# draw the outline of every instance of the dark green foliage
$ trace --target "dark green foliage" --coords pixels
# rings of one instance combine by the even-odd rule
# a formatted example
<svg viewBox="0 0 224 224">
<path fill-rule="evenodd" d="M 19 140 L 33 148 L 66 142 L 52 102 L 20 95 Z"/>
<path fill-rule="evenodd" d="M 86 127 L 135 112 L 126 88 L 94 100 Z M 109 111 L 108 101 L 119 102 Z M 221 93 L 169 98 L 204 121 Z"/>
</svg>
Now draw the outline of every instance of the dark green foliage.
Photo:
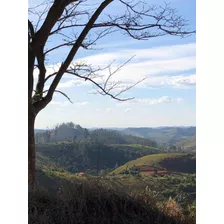
<svg viewBox="0 0 224 224">
<path fill-rule="evenodd" d="M 185 156 L 174 158 L 165 159 L 160 162 L 160 165 L 168 170 L 172 172 L 190 173 L 196 173 L 196 161 L 195 154 L 188 154 Z"/>
<path fill-rule="evenodd" d="M 35 134 L 36 142 L 37 143 L 43 143 L 41 144 L 50 143 L 56 143 L 60 142 L 65 141 L 71 142 L 75 140 L 82 140 L 88 137 L 89 135 L 89 133 L 87 129 L 83 128 L 79 125 L 76 125 L 72 122 L 67 122 L 69 123 L 64 123 L 56 125 L 56 126 L 54 129 L 45 131 L 46 132 L 39 132 Z"/>
<path fill-rule="evenodd" d="M 81 141 L 78 141 L 67 143 L 36 144 L 36 151 L 40 155 L 42 160 L 49 164 L 54 163 L 68 171 L 73 172 L 71 173 L 90 170 L 92 174 L 96 174 L 97 170 L 108 169 L 114 169 L 115 165 L 119 166 L 122 165 L 130 160 L 133 160 L 142 156 L 153 153 L 156 153 L 158 150 L 151 148 L 138 147 L 132 146 L 106 145 L 96 140 L 92 140 L 89 138 Z M 40 165 L 39 159 L 41 158 L 39 156 L 37 162 Z"/>
<path fill-rule="evenodd" d="M 157 145 L 155 141 L 152 141 L 148 139 L 140 138 L 135 136 L 127 135 L 122 135 L 120 132 L 111 130 L 101 129 L 97 129 L 95 130 L 90 132 L 90 138 L 95 139 L 105 144 L 134 144 L 145 145 L 155 147 L 157 147 Z"/>
</svg>

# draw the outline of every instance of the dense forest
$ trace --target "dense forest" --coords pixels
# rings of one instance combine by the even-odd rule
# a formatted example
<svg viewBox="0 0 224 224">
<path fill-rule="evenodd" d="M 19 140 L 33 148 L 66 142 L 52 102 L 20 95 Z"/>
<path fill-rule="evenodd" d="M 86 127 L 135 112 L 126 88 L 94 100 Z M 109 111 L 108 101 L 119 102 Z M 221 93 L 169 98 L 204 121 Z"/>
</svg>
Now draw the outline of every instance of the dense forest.
<svg viewBox="0 0 224 224">
<path fill-rule="evenodd" d="M 121 135 L 119 132 L 115 131 L 101 129 L 90 131 L 81 127 L 80 125 L 74 125 L 72 122 L 59 125 L 54 129 L 46 132 L 36 133 L 37 144 L 36 147 L 37 152 L 40 156 L 45 157 L 67 170 L 71 172 L 89 171 L 93 173 L 103 169 L 112 169 L 125 163 L 130 160 L 132 160 L 145 155 L 150 154 L 158 153 L 159 150 L 155 141 L 132 136 Z"/>
</svg>

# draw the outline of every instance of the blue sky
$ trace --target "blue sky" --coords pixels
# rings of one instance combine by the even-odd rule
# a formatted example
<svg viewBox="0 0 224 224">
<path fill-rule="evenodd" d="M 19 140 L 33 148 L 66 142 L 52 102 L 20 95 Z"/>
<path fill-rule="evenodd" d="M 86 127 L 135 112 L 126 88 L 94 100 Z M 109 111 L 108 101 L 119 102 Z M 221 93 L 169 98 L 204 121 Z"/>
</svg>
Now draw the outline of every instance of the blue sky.
<svg viewBox="0 0 224 224">
<path fill-rule="evenodd" d="M 58 89 L 66 93 L 74 103 L 69 103 L 66 98 L 56 93 L 54 98 L 50 104 L 38 115 L 36 122 L 36 128 L 49 128 L 58 123 L 72 121 L 84 127 L 142 127 L 195 125 L 196 121 L 196 46 L 195 35 L 185 38 L 165 36 L 165 37 L 154 38 L 147 41 L 137 41 L 118 33 L 106 37 L 98 43 L 97 47 L 102 48 L 102 50 L 80 50 L 76 56 L 75 61 L 84 60 L 89 63 L 102 66 L 107 64 L 116 59 L 114 66 L 124 62 L 134 55 L 136 56 L 113 77 L 114 81 L 119 80 L 126 84 L 133 84 L 139 80 L 146 77 L 146 79 L 135 87 L 124 93 L 121 97 L 135 97 L 135 99 L 127 102 L 119 102 L 108 97 L 94 94 L 94 89 L 91 83 L 83 82 L 67 75 L 63 79 Z M 195 1 L 187 0 L 171 0 L 172 7 L 176 8 L 182 16 L 189 20 L 189 29 L 195 29 L 196 12 L 195 7 Z M 52 54 L 48 60 L 48 64 L 54 67 L 65 56 L 69 49 L 65 48 Z M 118 14 L 120 9 L 115 1 L 107 10 L 110 14 L 115 9 Z M 159 0 L 150 2 L 159 4 L 164 2 Z M 102 75 L 108 75 L 108 71 L 104 71 Z M 38 1 L 32 0 L 33 5 Z M 53 44 L 57 39 L 48 44 Z"/>
</svg>

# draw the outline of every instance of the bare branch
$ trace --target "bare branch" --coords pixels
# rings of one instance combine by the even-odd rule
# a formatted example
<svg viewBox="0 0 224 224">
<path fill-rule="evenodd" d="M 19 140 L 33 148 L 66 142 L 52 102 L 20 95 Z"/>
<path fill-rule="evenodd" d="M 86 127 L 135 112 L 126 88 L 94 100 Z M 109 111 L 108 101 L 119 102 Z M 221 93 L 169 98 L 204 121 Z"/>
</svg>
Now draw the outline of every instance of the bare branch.
<svg viewBox="0 0 224 224">
<path fill-rule="evenodd" d="M 109 95 L 110 97 L 119 101 L 127 101 L 135 98 L 133 97 L 131 98 L 121 99 L 113 95 L 108 92 L 96 82 L 92 79 L 85 76 L 82 76 L 76 73 L 73 73 L 69 71 L 65 72 L 76 76 L 82 79 L 87 80 L 91 82 L 95 85 L 100 89 L 102 90 L 102 91 L 105 95 Z"/>
<path fill-rule="evenodd" d="M 113 0 L 102 0 L 101 4 L 86 3 L 88 0 L 49 0 L 38 7 L 42 8 L 42 12 L 36 8 L 29 9 L 29 12 L 35 14 L 38 19 L 35 27 L 41 26 L 38 30 L 33 28 L 32 35 L 31 34 L 32 24 L 29 20 L 29 55 L 34 57 L 31 59 L 37 61 L 37 67 L 39 70 L 38 84 L 36 88 L 37 92 L 41 93 L 47 81 L 51 78 L 53 78 L 48 92 L 44 99 L 39 98 L 43 105 L 51 100 L 56 89 L 60 81 L 64 74 L 72 74 L 79 78 L 92 82 L 95 86 L 99 88 L 101 94 L 111 95 L 117 99 L 120 94 L 137 85 L 141 80 L 137 83 L 121 89 L 121 81 L 111 82 L 112 76 L 123 68 L 128 61 L 114 69 L 110 64 L 103 69 L 108 69 L 109 74 L 105 80 L 103 76 L 99 76 L 102 68 L 91 67 L 85 64 L 75 65 L 73 69 L 68 69 L 75 55 L 80 47 L 89 50 L 93 48 L 99 40 L 112 33 L 120 31 L 124 34 L 129 36 L 134 39 L 139 40 L 146 40 L 153 37 L 157 37 L 167 35 L 172 35 L 184 37 L 196 32 L 186 30 L 187 21 L 182 18 L 175 9 L 171 8 L 170 4 L 165 3 L 164 6 L 147 5 L 145 1 L 131 0 L 117 0 L 124 9 L 123 13 L 115 15 L 108 14 L 103 17 L 98 19 L 102 12 Z M 70 48 L 65 61 L 61 63 L 59 69 L 46 77 L 45 60 L 46 56 L 52 52 L 65 47 Z M 56 44 L 47 50 L 46 44 L 50 37 L 55 35 L 59 35 Z M 117 94 L 112 94 L 114 89 L 119 90 Z M 30 70 L 35 68 L 30 65 Z"/>
<path fill-rule="evenodd" d="M 109 82 L 113 75 L 114 75 L 122 69 L 126 64 L 132 60 L 134 56 L 130 57 L 127 61 L 120 65 L 113 71 L 112 71 L 111 67 L 115 60 L 105 67 L 103 68 L 98 68 L 94 69 L 91 65 L 83 64 L 84 63 L 77 64 L 77 63 L 72 66 L 74 67 L 69 67 L 71 68 L 65 72 L 67 73 L 83 79 L 86 81 L 89 81 L 94 84 L 95 87 L 97 87 L 96 92 L 102 95 L 108 95 L 112 97 L 114 99 L 121 101 L 125 101 L 130 100 L 135 98 L 133 97 L 129 98 L 125 98 L 123 99 L 118 97 L 118 96 L 132 88 L 141 82 L 145 80 L 145 78 L 144 78 L 133 84 L 121 89 L 120 91 L 116 93 L 117 94 L 111 92 L 116 89 L 120 89 L 122 83 L 119 81 Z M 98 73 L 108 69 L 109 70 L 109 74 L 105 81 L 104 81 L 102 76 L 98 75 L 100 74 Z M 102 84 L 98 81 L 93 80 L 98 78 L 102 78 Z"/>
<path fill-rule="evenodd" d="M 58 90 L 56 90 L 54 91 L 61 94 L 69 100 L 69 102 L 73 104 L 73 103 L 69 97 L 63 92 Z"/>
<path fill-rule="evenodd" d="M 45 78 L 45 82 L 50 78 L 56 75 L 58 73 L 56 72 L 52 73 L 51 75 L 49 75 Z"/>
<path fill-rule="evenodd" d="M 108 66 L 109 72 L 110 74 L 106 80 L 104 86 L 105 89 L 109 80 L 112 76 L 113 75 L 123 68 L 126 64 L 130 62 L 135 56 L 133 56 L 124 63 L 119 66 L 112 72 L 111 71 L 111 66 L 114 61 Z"/>
<path fill-rule="evenodd" d="M 114 16 L 108 15 L 108 19 L 109 20 L 94 24 L 93 28 L 111 27 L 113 29 L 117 28 L 124 31 L 131 37 L 138 40 L 145 40 L 154 37 L 168 35 L 174 35 L 183 37 L 196 32 L 194 31 L 183 30 L 187 25 L 187 21 L 182 18 L 175 9 L 171 8 L 169 3 L 168 5 L 166 2 L 164 6 L 157 7 L 154 5 L 145 7 L 145 3 L 141 1 L 131 5 L 131 2 L 127 2 L 119 0 L 127 9 L 126 13 L 120 16 Z M 50 33 L 53 34 L 65 29 L 81 27 L 85 27 L 86 23 L 79 23 L 71 21 L 63 26 L 58 27 Z"/>
<path fill-rule="evenodd" d="M 70 101 L 73 105 L 73 102 L 71 100 L 67 95 L 67 94 L 64 93 L 64 92 L 57 90 L 54 91 L 57 92 L 61 94 L 69 100 L 69 103 Z M 43 94 L 48 92 L 48 90 L 46 90 L 42 92 L 41 95 L 43 95 Z M 34 94 L 38 94 L 36 90 L 32 90 L 36 93 Z M 39 93 L 39 95 L 40 95 L 40 94 Z"/>
<path fill-rule="evenodd" d="M 92 38 L 89 35 L 88 39 L 86 38 L 81 45 L 81 47 L 87 50 L 96 50 L 96 48 L 89 47 L 95 45 L 97 41 L 98 41 L 104 37 L 112 33 L 117 32 L 117 30 L 115 30 L 111 27 L 108 28 L 100 30 L 102 31 L 95 32 L 96 37 Z M 56 46 L 52 48 L 45 51 L 45 55 L 51 52 L 52 51 L 59 49 L 57 48 L 66 47 L 71 47 L 76 43 L 77 39 L 75 35 L 73 36 L 75 37 L 65 37 L 68 39 L 63 39 L 64 43 L 56 45 Z M 61 33 L 57 33 L 59 34 L 64 36 L 65 35 Z"/>
<path fill-rule="evenodd" d="M 56 46 L 50 49 L 45 51 L 44 53 L 45 55 L 49 53 L 50 52 L 62 47 L 67 46 L 73 46 L 75 42 L 76 41 L 69 41 L 71 42 L 67 42 Z"/>
<path fill-rule="evenodd" d="M 51 85 L 47 95 L 46 97 L 50 99 L 52 98 L 54 91 L 55 90 L 63 75 L 66 71 L 68 67 L 72 61 L 75 55 L 82 43 L 88 33 L 92 27 L 99 16 L 102 12 L 113 0 L 105 0 L 99 7 L 95 12 L 83 30 L 79 36 L 79 37 L 69 53 L 66 59 L 60 68 Z"/>
</svg>

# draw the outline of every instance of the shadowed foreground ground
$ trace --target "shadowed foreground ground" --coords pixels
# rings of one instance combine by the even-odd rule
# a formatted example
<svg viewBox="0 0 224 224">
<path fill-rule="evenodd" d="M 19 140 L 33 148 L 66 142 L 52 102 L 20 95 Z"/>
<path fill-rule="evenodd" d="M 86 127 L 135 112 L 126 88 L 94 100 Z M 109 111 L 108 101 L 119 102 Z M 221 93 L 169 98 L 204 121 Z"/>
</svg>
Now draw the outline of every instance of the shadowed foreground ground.
<svg viewBox="0 0 224 224">
<path fill-rule="evenodd" d="M 75 184 L 66 184 L 66 187 L 62 187 L 60 191 L 56 193 L 49 193 L 47 190 L 39 189 L 34 192 L 29 192 L 29 224 L 136 224 L 140 223 L 147 224 L 193 224 L 195 221 L 183 215 L 174 205 L 173 209 L 171 204 L 158 208 L 153 200 L 149 196 L 141 194 L 132 197 L 123 193 L 119 193 L 101 186 L 95 182 L 85 182 L 87 183 Z"/>
</svg>

